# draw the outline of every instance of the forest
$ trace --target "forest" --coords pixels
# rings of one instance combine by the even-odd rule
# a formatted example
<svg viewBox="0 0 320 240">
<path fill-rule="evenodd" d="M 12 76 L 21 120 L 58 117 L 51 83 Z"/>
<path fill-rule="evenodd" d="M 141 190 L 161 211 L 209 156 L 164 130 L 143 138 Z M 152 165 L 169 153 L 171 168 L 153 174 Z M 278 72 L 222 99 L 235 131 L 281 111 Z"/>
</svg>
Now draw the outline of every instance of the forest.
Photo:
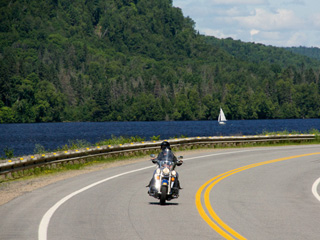
<svg viewBox="0 0 320 240">
<path fill-rule="evenodd" d="M 195 23 L 191 18 L 183 16 L 182 10 L 173 6 L 171 0 L 1 0 L 0 8 L 0 123 L 17 123 L 83 121 L 137 121 L 204 120 L 217 119 L 220 106 L 224 109 L 227 119 L 239 120 L 244 119 L 320 118 L 320 65 L 319 54 L 308 55 L 288 49 L 243 42 L 229 38 L 223 39 L 201 35 L 195 30 Z"/>
<path fill-rule="evenodd" d="M 299 54 L 310 57 L 310 58 L 314 58 L 318 60 L 320 60 L 320 48 L 316 47 L 306 47 L 300 46 L 298 47 L 288 47 L 284 49 L 288 50 L 291 51 L 291 52 Z"/>
</svg>

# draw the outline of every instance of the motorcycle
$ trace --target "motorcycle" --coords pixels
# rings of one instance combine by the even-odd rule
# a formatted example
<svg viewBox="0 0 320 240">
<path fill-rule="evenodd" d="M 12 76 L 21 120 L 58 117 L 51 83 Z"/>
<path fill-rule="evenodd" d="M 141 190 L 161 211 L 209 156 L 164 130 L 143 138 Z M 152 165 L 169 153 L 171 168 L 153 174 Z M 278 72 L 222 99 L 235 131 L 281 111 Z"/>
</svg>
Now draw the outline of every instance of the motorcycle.
<svg viewBox="0 0 320 240">
<path fill-rule="evenodd" d="M 155 159 L 155 155 L 153 154 L 150 155 L 152 159 L 151 159 L 153 163 L 157 163 L 158 165 L 157 169 L 155 170 L 153 178 L 150 184 L 149 191 L 148 190 L 149 195 L 155 198 L 160 200 L 160 204 L 163 205 L 168 201 L 178 198 L 179 196 L 178 192 L 175 192 L 174 185 L 177 180 L 178 174 L 174 169 L 176 165 L 181 165 L 183 157 L 181 155 L 178 159 L 178 163 L 173 161 L 173 154 L 168 150 L 167 154 L 159 155 L 157 160 Z"/>
</svg>

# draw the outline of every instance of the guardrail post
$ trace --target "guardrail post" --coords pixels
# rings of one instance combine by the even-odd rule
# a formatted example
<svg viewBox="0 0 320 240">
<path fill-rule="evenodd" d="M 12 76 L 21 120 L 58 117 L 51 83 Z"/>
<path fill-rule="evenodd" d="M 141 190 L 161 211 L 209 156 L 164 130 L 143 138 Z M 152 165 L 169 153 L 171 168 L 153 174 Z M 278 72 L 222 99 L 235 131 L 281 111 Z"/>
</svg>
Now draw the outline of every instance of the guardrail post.
<svg viewBox="0 0 320 240">
<path fill-rule="evenodd" d="M 7 179 L 11 179 L 12 177 L 12 172 L 9 172 L 5 174 L 5 178 Z"/>
</svg>

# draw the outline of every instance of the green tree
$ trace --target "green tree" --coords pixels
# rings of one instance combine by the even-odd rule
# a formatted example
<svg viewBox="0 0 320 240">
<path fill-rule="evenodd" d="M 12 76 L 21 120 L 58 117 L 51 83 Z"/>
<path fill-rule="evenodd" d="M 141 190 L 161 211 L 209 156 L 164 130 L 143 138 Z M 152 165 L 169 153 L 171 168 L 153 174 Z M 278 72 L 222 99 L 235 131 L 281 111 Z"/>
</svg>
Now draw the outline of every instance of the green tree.
<svg viewBox="0 0 320 240">
<path fill-rule="evenodd" d="M 37 91 L 35 95 L 36 101 L 36 114 L 37 112 L 36 121 L 39 122 L 50 122 L 55 121 L 53 122 L 61 121 L 63 117 L 64 109 L 64 103 L 65 103 L 63 95 L 57 91 L 53 84 L 47 81 L 41 81 L 38 86 Z"/>
<path fill-rule="evenodd" d="M 15 121 L 14 117 L 14 113 L 11 108 L 4 106 L 3 105 L 0 109 L 0 123 L 14 123 Z"/>
</svg>

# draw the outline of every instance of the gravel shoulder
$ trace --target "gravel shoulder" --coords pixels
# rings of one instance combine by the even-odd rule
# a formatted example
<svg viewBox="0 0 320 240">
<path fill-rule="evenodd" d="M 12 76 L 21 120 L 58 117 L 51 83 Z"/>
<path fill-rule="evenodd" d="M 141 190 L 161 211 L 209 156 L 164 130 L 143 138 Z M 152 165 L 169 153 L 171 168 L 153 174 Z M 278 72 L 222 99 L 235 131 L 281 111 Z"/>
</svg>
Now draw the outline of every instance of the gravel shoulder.
<svg viewBox="0 0 320 240">
<path fill-rule="evenodd" d="M 107 163 L 99 163 L 87 166 L 80 170 L 72 170 L 66 171 L 59 173 L 50 174 L 32 178 L 12 181 L 0 183 L 0 206 L 12 200 L 17 197 L 34 190 L 65 179 L 77 176 L 83 174 L 104 169 L 109 168 L 115 167 L 132 163 L 144 161 L 147 161 L 151 158 L 148 156 L 136 158 L 137 157 L 124 160 Z M 214 149 L 202 149 L 200 150 L 187 151 L 179 152 L 175 152 L 175 156 L 185 155 L 192 152 L 193 155 L 198 152 L 215 151 Z"/>
</svg>

